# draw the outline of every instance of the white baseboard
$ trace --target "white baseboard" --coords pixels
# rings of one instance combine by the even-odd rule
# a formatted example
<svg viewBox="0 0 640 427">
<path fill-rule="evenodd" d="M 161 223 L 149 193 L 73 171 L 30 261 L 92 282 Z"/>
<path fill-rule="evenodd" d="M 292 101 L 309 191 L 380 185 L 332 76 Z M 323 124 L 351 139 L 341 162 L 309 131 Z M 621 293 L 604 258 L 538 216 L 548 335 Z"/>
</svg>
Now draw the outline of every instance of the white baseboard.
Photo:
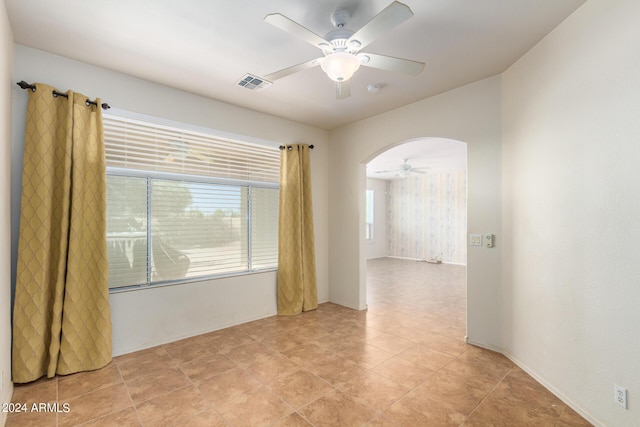
<svg viewBox="0 0 640 427">
<path fill-rule="evenodd" d="M 606 427 L 605 424 L 597 420 L 586 411 L 574 402 L 568 397 L 562 393 L 543 377 L 538 374 L 514 356 L 508 352 L 503 350 L 501 353 L 524 371 L 538 382 L 572 409 L 588 421 L 595 426 Z"/>
<path fill-rule="evenodd" d="M 422 258 L 410 258 L 406 257 L 390 256 L 385 256 L 385 258 L 397 259 L 404 260 L 420 262 L 427 262 L 426 259 Z M 440 263 L 444 264 L 453 265 L 458 265 L 465 266 L 468 264 L 464 263 L 460 263 L 443 261 Z"/>
<path fill-rule="evenodd" d="M 277 315 L 277 313 L 260 316 L 226 324 L 222 326 L 211 329 L 201 330 L 190 334 L 167 338 L 161 342 L 152 344 L 147 346 L 132 348 L 119 349 L 119 351 L 113 353 L 111 357 L 116 357 L 122 355 L 151 348 L 181 340 L 186 339 L 205 334 L 251 322 L 263 319 Z M 330 302 L 328 299 L 317 302 L 320 304 Z M 1 422 L 0 426 L 2 426 Z"/>
<path fill-rule="evenodd" d="M 500 348 L 489 345 L 482 343 L 473 341 L 473 340 L 468 337 L 465 337 L 465 342 L 474 346 L 483 348 L 495 352 L 504 354 L 502 350 Z"/>
<path fill-rule="evenodd" d="M 465 337 L 465 341 L 469 344 L 503 354 L 506 357 L 517 366 L 524 371 L 568 406 L 588 421 L 595 426 L 606 427 L 605 424 L 597 420 L 586 411 L 561 392 L 543 377 L 538 374 L 514 356 L 507 351 L 494 346 L 474 341 L 468 337 Z"/>
<path fill-rule="evenodd" d="M 114 349 L 112 357 L 116 357 L 118 356 L 152 348 L 163 345 L 182 340 L 213 332 L 251 322 L 263 319 L 277 315 L 276 313 L 253 317 L 248 319 L 232 322 L 210 329 L 203 329 L 183 335 L 168 337 L 158 342 L 152 343 L 152 344 L 127 348 Z"/>
</svg>

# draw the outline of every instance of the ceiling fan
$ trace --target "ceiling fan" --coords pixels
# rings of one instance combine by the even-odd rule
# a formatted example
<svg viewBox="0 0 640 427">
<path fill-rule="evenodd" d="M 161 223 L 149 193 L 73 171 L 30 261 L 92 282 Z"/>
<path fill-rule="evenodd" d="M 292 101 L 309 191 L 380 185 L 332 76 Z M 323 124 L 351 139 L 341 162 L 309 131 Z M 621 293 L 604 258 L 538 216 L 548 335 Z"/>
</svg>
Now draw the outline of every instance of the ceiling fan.
<svg viewBox="0 0 640 427">
<path fill-rule="evenodd" d="M 427 170 L 432 169 L 428 167 L 419 167 L 415 168 L 410 164 L 408 162 L 409 159 L 403 159 L 403 163 L 399 165 L 398 169 L 378 171 L 375 171 L 376 174 L 386 174 L 395 172 L 394 176 L 398 176 L 402 178 L 407 178 L 411 174 L 415 173 L 420 174 L 427 174 Z"/>
<path fill-rule="evenodd" d="M 324 37 L 318 35 L 294 21 L 279 13 L 269 14 L 263 19 L 268 23 L 273 25 L 321 49 L 324 56 L 269 74 L 264 78 L 272 82 L 288 75 L 320 65 L 322 69 L 330 79 L 336 82 L 336 98 L 341 99 L 350 96 L 349 80 L 361 65 L 384 70 L 401 72 L 410 75 L 417 75 L 424 69 L 425 63 L 376 54 L 360 52 L 361 50 L 383 34 L 389 31 L 411 17 L 413 13 L 407 5 L 394 1 L 360 29 L 355 32 L 345 27 L 351 15 L 345 10 L 338 10 L 332 14 L 331 21 L 335 29 L 331 31 Z"/>
</svg>

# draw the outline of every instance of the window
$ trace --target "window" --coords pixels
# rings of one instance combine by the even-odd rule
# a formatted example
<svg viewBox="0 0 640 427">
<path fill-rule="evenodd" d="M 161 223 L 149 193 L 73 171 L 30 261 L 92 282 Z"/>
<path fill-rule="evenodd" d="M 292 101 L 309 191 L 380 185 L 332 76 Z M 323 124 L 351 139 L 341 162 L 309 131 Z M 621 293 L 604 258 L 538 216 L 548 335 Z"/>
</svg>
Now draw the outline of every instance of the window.
<svg viewBox="0 0 640 427">
<path fill-rule="evenodd" d="M 208 134 L 105 114 L 104 120 L 107 167 L 107 234 L 109 265 L 109 288 L 118 289 L 179 282 L 273 269 L 277 267 L 277 244 L 279 153 L 277 147 L 224 139 Z"/>
<path fill-rule="evenodd" d="M 374 206 L 374 190 L 366 190 L 366 206 L 365 229 L 365 236 L 366 240 L 373 240 L 373 228 Z"/>
</svg>

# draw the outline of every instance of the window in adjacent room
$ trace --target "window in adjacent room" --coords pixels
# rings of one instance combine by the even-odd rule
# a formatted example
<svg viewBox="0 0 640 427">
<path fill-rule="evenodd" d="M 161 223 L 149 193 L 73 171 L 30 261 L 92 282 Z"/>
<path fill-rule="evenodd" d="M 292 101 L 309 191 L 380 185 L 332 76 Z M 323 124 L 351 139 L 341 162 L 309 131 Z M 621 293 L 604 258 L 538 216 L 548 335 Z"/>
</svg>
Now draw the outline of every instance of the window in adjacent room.
<svg viewBox="0 0 640 427">
<path fill-rule="evenodd" d="M 374 213 L 373 215 L 374 209 L 374 190 L 366 190 L 366 201 L 365 230 L 365 236 L 366 240 L 373 240 L 373 227 Z"/>
<path fill-rule="evenodd" d="M 126 289 L 159 284 L 167 284 L 275 269 L 277 265 L 277 233 L 279 162 L 279 151 L 276 147 L 218 137 L 211 134 L 105 114 L 104 121 L 107 168 L 107 234 L 109 265 L 109 285 L 111 289 Z"/>
</svg>

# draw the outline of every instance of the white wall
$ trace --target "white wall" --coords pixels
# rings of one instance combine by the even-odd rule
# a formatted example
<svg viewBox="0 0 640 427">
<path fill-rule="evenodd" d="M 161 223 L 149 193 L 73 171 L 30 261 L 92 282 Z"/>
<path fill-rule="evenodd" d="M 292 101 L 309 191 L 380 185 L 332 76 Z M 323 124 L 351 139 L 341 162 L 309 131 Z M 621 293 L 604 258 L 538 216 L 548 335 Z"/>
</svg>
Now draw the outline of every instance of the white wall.
<svg viewBox="0 0 640 427">
<path fill-rule="evenodd" d="M 11 279 L 10 256 L 11 241 L 10 224 L 10 206 L 11 134 L 11 86 L 16 84 L 12 82 L 11 67 L 13 60 L 13 38 L 9 24 L 4 1 L 0 1 L 0 255 L 0 370 L 2 374 L 2 389 L 0 389 L 0 404 L 9 402 L 12 394 L 11 373 Z M 7 413 L 0 411 L 0 425 L 4 425 Z"/>
<path fill-rule="evenodd" d="M 44 82 L 64 91 L 71 89 L 92 97 L 99 97 L 115 108 L 246 136 L 284 143 L 306 143 L 316 145 L 311 155 L 316 246 L 318 294 L 319 301 L 327 301 L 329 297 L 328 272 L 328 132 L 326 131 L 173 89 L 157 84 L 21 46 L 16 44 L 13 81 Z M 276 314 L 276 298 L 275 273 L 271 272 L 183 285 L 126 292 L 111 295 L 114 349 L 116 355 L 239 323 Z M 22 162 L 24 123 L 27 95 L 13 84 L 13 150 L 12 165 L 13 189 L 19 193 L 21 177 L 20 166 Z M 14 206 L 12 210 L 12 229 L 17 231 L 19 196 L 14 196 Z M 15 266 L 15 252 L 12 260 Z"/>
<path fill-rule="evenodd" d="M 640 238 L 640 62 L 640 3 L 636 0 L 590 0 L 508 70 L 503 76 L 504 160 L 504 206 L 503 277 L 504 295 L 502 340 L 505 351 L 556 392 L 608 426 L 640 426 L 640 269 L 638 244 Z M 614 382 L 629 389 L 629 411 L 615 405 L 613 396 Z"/>
<path fill-rule="evenodd" d="M 331 301 L 358 309 L 366 308 L 366 288 L 365 283 L 366 261 L 364 246 L 364 215 L 365 163 L 389 147 L 418 138 L 433 137 L 449 138 L 467 143 L 468 155 L 468 231 L 476 233 L 495 233 L 498 241 L 497 248 L 471 247 L 468 252 L 468 336 L 474 341 L 487 346 L 498 346 L 500 338 L 499 315 L 500 311 L 501 225 L 501 180 L 500 77 L 493 77 L 333 130 L 330 134 L 331 143 L 330 162 L 330 289 Z"/>
<path fill-rule="evenodd" d="M 386 181 L 381 179 L 367 178 L 367 190 L 372 190 L 374 193 L 374 212 L 373 235 L 373 239 L 366 241 L 366 259 L 372 259 L 384 257 L 388 256 L 387 245 L 387 212 Z"/>
</svg>

